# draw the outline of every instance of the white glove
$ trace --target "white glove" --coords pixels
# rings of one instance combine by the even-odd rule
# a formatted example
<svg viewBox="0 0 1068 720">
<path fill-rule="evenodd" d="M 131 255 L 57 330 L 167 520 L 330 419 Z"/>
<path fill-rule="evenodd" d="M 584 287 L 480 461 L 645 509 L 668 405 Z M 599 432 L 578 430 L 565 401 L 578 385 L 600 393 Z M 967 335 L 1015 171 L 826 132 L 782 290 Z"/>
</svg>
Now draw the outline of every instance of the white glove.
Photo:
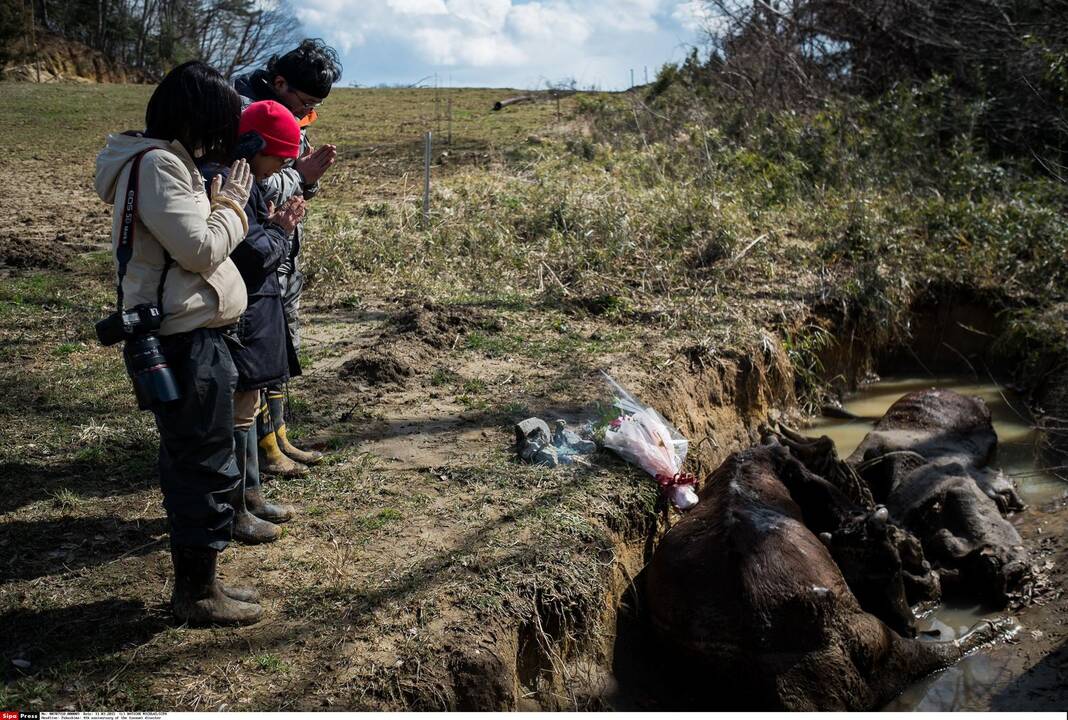
<svg viewBox="0 0 1068 720">
<path fill-rule="evenodd" d="M 243 209 L 247 203 L 251 190 L 253 180 L 249 166 L 246 160 L 242 158 L 237 160 L 232 166 L 225 184 L 223 185 L 222 174 L 216 175 L 212 182 L 210 198 L 213 203 L 219 201 L 227 203 L 232 202 L 239 208 Z"/>
</svg>

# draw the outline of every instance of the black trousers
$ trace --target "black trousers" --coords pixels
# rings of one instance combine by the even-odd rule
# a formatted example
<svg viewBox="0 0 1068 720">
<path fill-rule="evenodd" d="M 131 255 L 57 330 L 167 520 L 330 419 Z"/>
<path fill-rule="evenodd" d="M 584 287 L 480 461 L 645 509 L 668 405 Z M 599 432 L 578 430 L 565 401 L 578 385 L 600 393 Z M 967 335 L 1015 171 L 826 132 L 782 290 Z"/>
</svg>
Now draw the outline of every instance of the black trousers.
<svg viewBox="0 0 1068 720">
<path fill-rule="evenodd" d="M 233 430 L 234 415 L 233 396 L 237 380 L 237 372 L 224 336 L 219 330 L 202 328 L 187 333 L 160 337 L 161 349 L 175 376 L 182 397 L 155 410 L 156 422 L 160 435 L 159 472 L 172 546 L 208 547 L 220 551 L 226 547 L 232 536 L 233 509 L 222 496 L 241 482 L 234 451 Z"/>
</svg>

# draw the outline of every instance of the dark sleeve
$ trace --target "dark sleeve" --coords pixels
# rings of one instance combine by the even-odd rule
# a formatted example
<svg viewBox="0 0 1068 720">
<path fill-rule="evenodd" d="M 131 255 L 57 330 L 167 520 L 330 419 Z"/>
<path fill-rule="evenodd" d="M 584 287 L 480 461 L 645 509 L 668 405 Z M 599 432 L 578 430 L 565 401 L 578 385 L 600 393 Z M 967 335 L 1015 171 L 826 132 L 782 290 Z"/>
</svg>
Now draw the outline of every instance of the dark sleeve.
<svg viewBox="0 0 1068 720">
<path fill-rule="evenodd" d="M 258 185 L 254 183 L 246 209 L 249 225 L 249 229 L 244 241 L 237 246 L 230 257 L 238 267 L 249 288 L 258 288 L 266 277 L 275 272 L 287 254 L 288 248 L 288 239 L 283 229 L 267 222 L 267 205 L 262 192 Z"/>
</svg>

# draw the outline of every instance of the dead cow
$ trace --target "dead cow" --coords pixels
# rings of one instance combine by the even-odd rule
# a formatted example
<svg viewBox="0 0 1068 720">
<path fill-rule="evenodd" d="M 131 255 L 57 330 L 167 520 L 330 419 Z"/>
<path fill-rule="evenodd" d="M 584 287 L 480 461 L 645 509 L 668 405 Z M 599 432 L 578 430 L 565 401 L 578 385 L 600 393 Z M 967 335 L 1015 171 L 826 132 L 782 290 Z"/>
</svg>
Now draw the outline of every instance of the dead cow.
<svg viewBox="0 0 1068 720">
<path fill-rule="evenodd" d="M 943 390 L 914 391 L 895 402 L 847 462 L 856 468 L 869 485 L 876 501 L 885 503 L 894 521 L 920 538 L 927 559 L 937 567 L 945 593 L 1003 608 L 1013 594 L 1024 592 L 1032 577 L 1030 561 L 1018 532 L 1002 515 L 1024 508 L 1011 480 L 989 466 L 996 454 L 997 440 L 989 410 L 983 400 Z"/>
<path fill-rule="evenodd" d="M 730 456 L 705 483 L 700 503 L 665 534 L 648 569 L 645 595 L 652 627 L 659 640 L 679 658 L 674 666 L 687 668 L 709 708 L 726 707 L 803 710 L 863 710 L 879 707 L 916 679 L 958 660 L 967 651 L 994 638 L 1007 623 L 983 623 L 958 641 L 933 643 L 902 637 L 878 618 L 862 609 L 827 547 L 809 527 L 795 495 L 824 492 L 784 447 L 763 446 Z M 880 522 L 873 512 L 862 522 Z"/>
</svg>

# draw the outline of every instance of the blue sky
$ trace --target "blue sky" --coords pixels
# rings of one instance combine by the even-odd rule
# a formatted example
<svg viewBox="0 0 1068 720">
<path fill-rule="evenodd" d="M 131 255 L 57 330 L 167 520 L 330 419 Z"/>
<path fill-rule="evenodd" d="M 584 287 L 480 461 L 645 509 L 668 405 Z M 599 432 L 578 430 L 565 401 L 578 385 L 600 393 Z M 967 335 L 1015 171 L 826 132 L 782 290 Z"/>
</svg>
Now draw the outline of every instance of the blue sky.
<svg viewBox="0 0 1068 720">
<path fill-rule="evenodd" d="M 636 82 L 641 83 L 647 66 L 650 79 L 664 62 L 680 60 L 699 37 L 702 2 L 691 0 L 291 0 L 308 36 L 320 36 L 340 52 L 346 69 L 341 84 L 413 83 L 437 72 L 440 85 L 532 88 L 573 77 L 581 87 L 596 86 L 606 90 L 626 88 L 633 67 Z"/>
</svg>

